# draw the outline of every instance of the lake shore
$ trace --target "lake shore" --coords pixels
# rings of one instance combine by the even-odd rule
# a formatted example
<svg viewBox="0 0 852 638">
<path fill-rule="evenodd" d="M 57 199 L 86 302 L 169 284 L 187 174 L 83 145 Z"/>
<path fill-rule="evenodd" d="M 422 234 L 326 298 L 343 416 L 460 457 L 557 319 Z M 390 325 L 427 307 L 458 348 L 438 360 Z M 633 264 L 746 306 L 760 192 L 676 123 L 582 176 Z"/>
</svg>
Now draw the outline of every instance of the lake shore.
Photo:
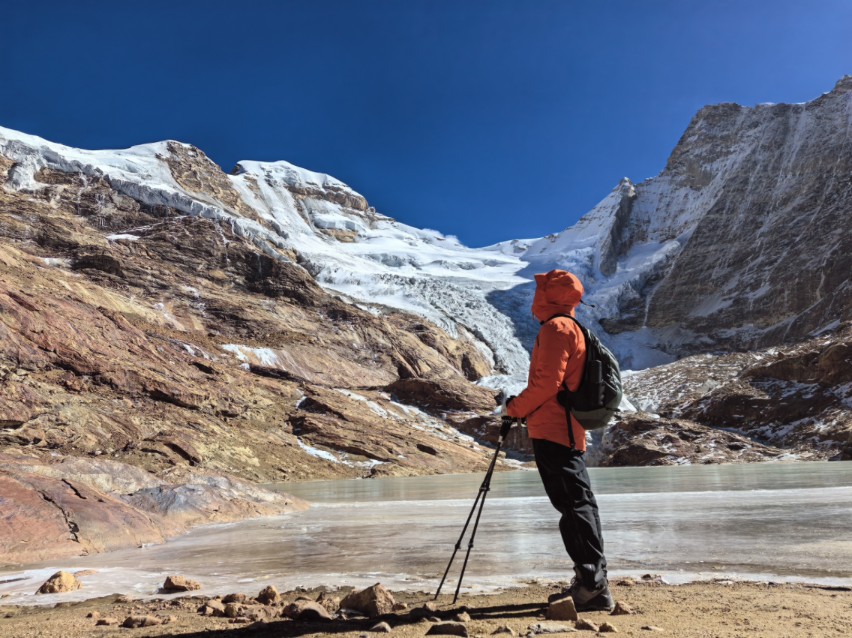
<svg viewBox="0 0 852 638">
<path fill-rule="evenodd" d="M 502 628 L 510 629 L 499 636 L 578 632 L 573 621 L 546 620 L 547 597 L 563 588 L 566 583 L 532 583 L 523 587 L 506 589 L 492 594 L 463 594 L 454 606 L 451 595 L 442 596 L 433 609 L 420 609 L 433 598 L 428 592 L 392 592 L 397 603 L 404 603 L 406 608 L 379 618 L 315 621 L 294 620 L 281 616 L 286 606 L 301 597 L 315 600 L 322 594 L 324 598 L 342 598 L 349 590 L 318 589 L 283 592 L 279 602 L 260 607 L 268 618 L 257 622 L 204 615 L 198 611 L 210 598 L 188 595 L 182 597 L 141 601 L 115 595 L 80 602 L 43 606 L 0 606 L 0 635 L 16 638 L 70 638 L 114 635 L 255 638 L 289 637 L 334 634 L 346 638 L 359 638 L 381 621 L 387 622 L 392 634 L 405 637 L 422 636 L 439 621 L 451 621 L 465 611 L 470 617 L 460 617 L 469 636 L 490 636 Z M 677 585 L 621 579 L 611 583 L 614 598 L 633 610 L 633 615 L 612 615 L 605 612 L 581 613 L 580 617 L 598 626 L 607 621 L 622 635 L 643 636 L 658 633 L 687 637 L 782 636 L 852 636 L 852 592 L 850 588 L 792 584 L 715 581 Z M 167 623 L 130 630 L 118 628 L 128 616 L 152 615 Z M 119 625 L 97 626 L 98 619 L 114 618 Z M 258 592 L 235 589 L 254 597 Z"/>
</svg>

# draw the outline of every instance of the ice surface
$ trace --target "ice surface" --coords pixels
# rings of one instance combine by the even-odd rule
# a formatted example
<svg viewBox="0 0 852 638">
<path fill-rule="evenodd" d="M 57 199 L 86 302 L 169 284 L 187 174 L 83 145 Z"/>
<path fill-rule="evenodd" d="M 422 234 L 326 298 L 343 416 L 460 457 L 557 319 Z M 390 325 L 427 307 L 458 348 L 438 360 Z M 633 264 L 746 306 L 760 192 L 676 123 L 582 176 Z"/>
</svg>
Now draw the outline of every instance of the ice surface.
<svg viewBox="0 0 852 638">
<path fill-rule="evenodd" d="M 309 510 L 282 516 L 201 528 L 162 545 L 42 563 L 0 572 L 0 593 L 7 604 L 48 604 L 122 592 L 154 598 L 168 573 L 181 573 L 202 583 L 202 596 L 240 591 L 254 594 L 268 584 L 290 589 L 299 586 L 368 586 L 378 582 L 393 588 L 434 591 L 477 492 L 482 474 L 352 481 L 320 481 L 277 486 L 314 503 Z M 599 504 L 612 577 L 658 573 L 672 583 L 711 578 L 732 578 L 852 586 L 852 541 L 847 534 L 852 516 L 852 463 L 786 463 L 640 468 L 591 468 L 590 473 Z M 496 473 L 483 513 L 465 579 L 464 591 L 483 591 L 519 584 L 530 579 L 565 581 L 572 571 L 558 532 L 558 516 L 544 495 L 537 472 Z M 85 589 L 61 595 L 35 597 L 34 591 L 59 568 L 68 571 L 92 569 L 97 573 L 84 577 Z M 326 452 L 303 443 L 303 447 L 320 456 Z M 451 571 L 449 584 L 454 588 L 458 571 Z"/>
</svg>

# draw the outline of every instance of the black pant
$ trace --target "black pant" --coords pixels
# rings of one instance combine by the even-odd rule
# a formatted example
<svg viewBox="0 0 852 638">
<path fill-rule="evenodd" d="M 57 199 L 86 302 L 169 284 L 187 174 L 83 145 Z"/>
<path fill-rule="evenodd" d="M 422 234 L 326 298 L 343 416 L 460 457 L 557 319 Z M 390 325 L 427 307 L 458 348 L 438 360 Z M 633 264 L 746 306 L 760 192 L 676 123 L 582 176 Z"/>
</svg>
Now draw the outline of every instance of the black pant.
<svg viewBox="0 0 852 638">
<path fill-rule="evenodd" d="M 575 566 L 575 572 L 583 585 L 593 589 L 601 586 L 606 580 L 606 560 L 598 508 L 591 486 L 582 452 L 543 439 L 532 439 L 535 458 L 545 490 L 552 504 L 561 514 L 559 526 L 564 545 Z"/>
</svg>

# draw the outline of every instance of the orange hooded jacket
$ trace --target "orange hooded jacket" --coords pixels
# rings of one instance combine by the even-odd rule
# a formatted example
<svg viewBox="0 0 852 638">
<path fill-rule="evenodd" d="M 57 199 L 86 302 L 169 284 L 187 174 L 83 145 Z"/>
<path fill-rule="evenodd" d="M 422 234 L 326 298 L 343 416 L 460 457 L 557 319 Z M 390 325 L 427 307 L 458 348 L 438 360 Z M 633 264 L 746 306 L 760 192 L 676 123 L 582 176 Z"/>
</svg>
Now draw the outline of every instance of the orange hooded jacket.
<svg viewBox="0 0 852 638">
<path fill-rule="evenodd" d="M 566 314 L 573 317 L 584 292 L 582 284 L 575 275 L 561 270 L 553 270 L 547 273 L 534 275 L 537 286 L 532 305 L 532 313 L 543 324 L 537 337 L 532 354 L 527 388 L 511 401 L 507 407 L 508 416 L 526 419 L 530 438 L 548 440 L 571 448 L 565 410 L 555 397 L 564 384 L 572 391 L 576 391 L 580 384 L 585 366 L 586 347 L 582 332 L 575 322 L 565 317 L 551 318 L 559 314 Z M 576 450 L 586 451 L 585 431 L 575 419 L 571 417 Z"/>
</svg>

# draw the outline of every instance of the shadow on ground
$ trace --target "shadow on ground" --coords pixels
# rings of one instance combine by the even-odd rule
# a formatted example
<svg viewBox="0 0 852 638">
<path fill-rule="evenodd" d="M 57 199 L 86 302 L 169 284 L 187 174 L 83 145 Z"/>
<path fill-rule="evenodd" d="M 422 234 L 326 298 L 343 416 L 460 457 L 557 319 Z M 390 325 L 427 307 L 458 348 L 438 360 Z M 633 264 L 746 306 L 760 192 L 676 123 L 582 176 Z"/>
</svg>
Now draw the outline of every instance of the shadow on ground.
<svg viewBox="0 0 852 638">
<path fill-rule="evenodd" d="M 300 636 L 320 633 L 330 635 L 352 632 L 365 632 L 378 623 L 387 622 L 392 628 L 408 624 L 429 623 L 423 620 L 423 611 L 418 608 L 407 614 L 388 614 L 369 619 L 363 618 L 343 620 L 303 622 L 283 619 L 261 624 L 256 623 L 242 628 L 213 629 L 189 633 L 159 634 L 164 637 L 197 638 L 296 638 Z M 472 620 L 507 620 L 528 616 L 546 607 L 539 603 L 489 606 L 472 608 L 462 605 L 448 609 L 442 609 L 428 614 L 444 621 L 452 620 L 456 614 L 465 611 L 470 615 Z"/>
</svg>

